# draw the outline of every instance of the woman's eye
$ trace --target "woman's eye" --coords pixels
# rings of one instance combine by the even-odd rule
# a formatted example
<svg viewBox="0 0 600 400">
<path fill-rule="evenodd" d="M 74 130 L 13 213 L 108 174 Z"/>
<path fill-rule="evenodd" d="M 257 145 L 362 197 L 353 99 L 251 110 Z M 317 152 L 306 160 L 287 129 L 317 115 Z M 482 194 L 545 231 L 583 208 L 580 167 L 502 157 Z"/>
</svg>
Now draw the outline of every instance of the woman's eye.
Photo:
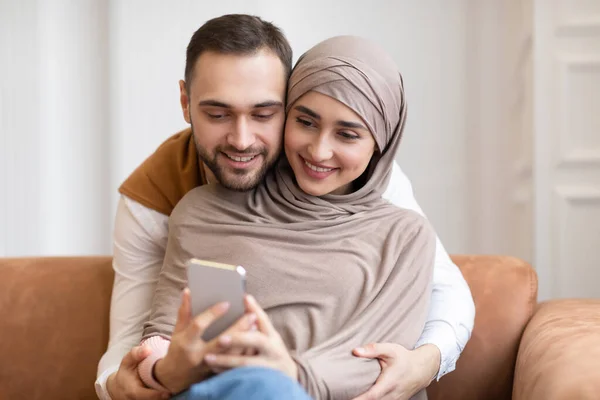
<svg viewBox="0 0 600 400">
<path fill-rule="evenodd" d="M 311 121 L 309 120 L 298 117 L 297 116 L 296 121 L 299 123 L 305 126 L 306 127 L 312 127 L 313 125 Z"/>
<path fill-rule="evenodd" d="M 342 138 L 350 140 L 356 140 L 360 138 L 358 135 L 349 133 L 347 132 L 342 132 L 344 131 L 340 132 L 339 133 L 339 134 Z"/>
</svg>

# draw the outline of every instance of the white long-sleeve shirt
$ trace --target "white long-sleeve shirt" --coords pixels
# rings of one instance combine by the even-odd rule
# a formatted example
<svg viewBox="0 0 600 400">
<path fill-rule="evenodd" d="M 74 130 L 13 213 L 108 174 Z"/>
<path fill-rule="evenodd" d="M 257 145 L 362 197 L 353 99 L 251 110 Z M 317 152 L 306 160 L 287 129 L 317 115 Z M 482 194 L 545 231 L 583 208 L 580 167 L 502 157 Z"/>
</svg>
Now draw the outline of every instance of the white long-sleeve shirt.
<svg viewBox="0 0 600 400">
<path fill-rule="evenodd" d="M 144 323 L 149 317 L 156 285 L 165 254 L 168 236 L 168 216 L 151 209 L 125 196 L 121 196 L 117 209 L 114 234 L 113 266 L 115 275 L 110 314 L 110 332 L 108 348 L 99 363 L 95 390 L 101 400 L 111 400 L 105 388 L 107 378 L 118 370 L 122 357 L 141 341 Z M 453 263 L 438 238 L 436 248 L 431 305 L 424 331 L 416 346 L 432 344 L 438 347 L 441 353 L 441 362 L 437 379 L 454 370 L 456 362 L 470 337 L 473 327 L 475 312 L 474 304 L 469 288 L 460 271 Z M 423 214 L 414 197 L 411 183 L 395 162 L 391 180 L 383 197 L 398 207 L 410 209 Z"/>
</svg>

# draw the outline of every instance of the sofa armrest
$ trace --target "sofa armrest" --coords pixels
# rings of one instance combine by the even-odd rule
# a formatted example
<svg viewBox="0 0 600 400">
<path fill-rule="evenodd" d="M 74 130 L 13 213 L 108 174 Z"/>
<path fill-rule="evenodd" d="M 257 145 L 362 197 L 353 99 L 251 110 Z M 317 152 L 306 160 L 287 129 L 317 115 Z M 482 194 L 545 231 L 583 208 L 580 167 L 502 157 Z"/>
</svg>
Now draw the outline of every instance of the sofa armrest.
<svg viewBox="0 0 600 400">
<path fill-rule="evenodd" d="M 600 392 L 600 333 L 600 300 L 583 299 L 549 301 L 540 304 L 525 331 L 520 345 L 515 373 L 513 399 L 519 400 L 542 399 L 546 400 L 567 399 L 597 399 Z"/>
<path fill-rule="evenodd" d="M 463 274 L 469 286 L 474 299 L 476 311 L 474 328 L 471 337 L 458 361 L 455 371 L 446 375 L 438 382 L 432 383 L 427 391 L 429 400 L 505 400 L 511 398 L 513 386 L 514 369 L 522 335 L 535 309 L 537 302 L 537 276 L 534 269 L 526 262 L 512 257 L 484 255 L 453 255 L 452 258 Z"/>
</svg>

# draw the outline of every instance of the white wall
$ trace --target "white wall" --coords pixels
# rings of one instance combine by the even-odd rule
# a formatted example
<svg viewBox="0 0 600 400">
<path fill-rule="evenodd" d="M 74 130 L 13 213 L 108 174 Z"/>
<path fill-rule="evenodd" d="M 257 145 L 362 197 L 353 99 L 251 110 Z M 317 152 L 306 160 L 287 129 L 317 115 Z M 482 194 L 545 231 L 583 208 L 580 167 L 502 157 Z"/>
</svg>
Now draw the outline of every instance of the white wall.
<svg viewBox="0 0 600 400">
<path fill-rule="evenodd" d="M 532 108 L 533 98 L 532 77 L 533 19 L 532 0 L 516 0 L 490 1 L 470 0 L 468 7 L 468 75 L 469 101 L 468 116 L 470 141 L 468 146 L 469 166 L 469 189 L 470 211 L 469 216 L 471 237 L 469 242 L 471 251 L 500 254 L 509 254 L 532 262 L 532 161 Z"/>
</svg>

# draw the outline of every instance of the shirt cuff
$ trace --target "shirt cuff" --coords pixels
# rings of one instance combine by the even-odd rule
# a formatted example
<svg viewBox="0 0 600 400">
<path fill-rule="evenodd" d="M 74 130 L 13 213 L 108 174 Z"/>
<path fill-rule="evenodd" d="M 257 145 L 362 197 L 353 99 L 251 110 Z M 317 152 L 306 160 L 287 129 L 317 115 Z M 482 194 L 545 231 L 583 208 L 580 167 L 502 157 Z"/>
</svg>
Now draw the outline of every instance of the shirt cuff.
<svg viewBox="0 0 600 400">
<path fill-rule="evenodd" d="M 461 351 L 457 341 L 457 335 L 451 325 L 443 321 L 428 321 L 421 336 L 414 348 L 420 347 L 426 344 L 431 344 L 436 346 L 440 351 L 440 365 L 438 373 L 435 379 L 438 381 L 443 376 L 453 371 L 456 367 L 456 363 L 460 355 Z"/>
<path fill-rule="evenodd" d="M 169 392 L 169 390 L 157 381 L 154 377 L 154 367 L 157 361 L 165 357 L 167 353 L 170 341 L 160 336 L 153 336 L 141 342 L 141 346 L 148 347 L 151 351 L 150 355 L 140 362 L 138 369 L 138 373 L 141 379 L 147 386 L 156 390 Z"/>
<path fill-rule="evenodd" d="M 108 377 L 119 370 L 119 365 L 115 365 L 107 369 L 101 374 L 100 374 L 95 382 L 95 388 L 97 396 L 101 400 L 111 400 L 111 399 L 108 393 L 106 385 Z"/>
</svg>

